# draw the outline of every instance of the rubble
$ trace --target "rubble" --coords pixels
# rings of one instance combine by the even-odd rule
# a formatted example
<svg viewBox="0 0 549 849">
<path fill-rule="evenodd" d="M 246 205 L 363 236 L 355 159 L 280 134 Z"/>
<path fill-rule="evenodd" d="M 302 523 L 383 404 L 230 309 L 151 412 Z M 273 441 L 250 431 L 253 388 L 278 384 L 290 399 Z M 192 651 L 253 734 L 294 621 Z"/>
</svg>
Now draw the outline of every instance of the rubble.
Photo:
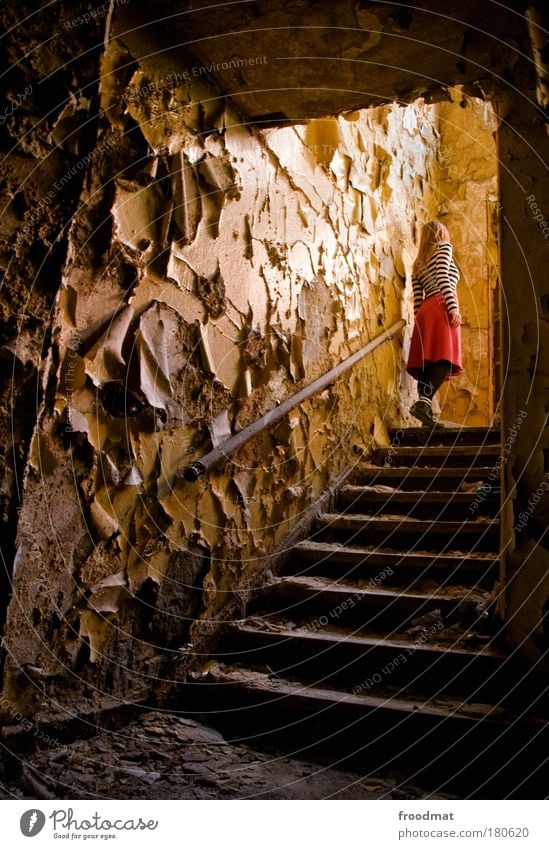
<svg viewBox="0 0 549 849">
<path fill-rule="evenodd" d="M 356 799 L 455 798 L 449 795 L 425 788 L 395 770 L 386 774 L 369 775 L 366 771 L 306 760 L 298 756 L 256 749 L 247 743 L 227 740 L 218 732 L 195 720 L 181 715 L 150 711 L 121 730 L 104 730 L 88 739 L 67 744 L 60 749 L 42 749 L 26 758 L 23 766 L 7 777 L 4 770 L 0 799 L 104 799 Z"/>
</svg>

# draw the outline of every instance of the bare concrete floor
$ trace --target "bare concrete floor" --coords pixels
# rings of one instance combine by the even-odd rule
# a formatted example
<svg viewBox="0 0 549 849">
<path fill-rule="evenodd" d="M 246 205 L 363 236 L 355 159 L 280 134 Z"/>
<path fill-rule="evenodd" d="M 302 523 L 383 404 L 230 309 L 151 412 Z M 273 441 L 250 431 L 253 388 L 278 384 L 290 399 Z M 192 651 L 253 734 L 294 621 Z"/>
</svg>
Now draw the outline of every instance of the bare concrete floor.
<svg viewBox="0 0 549 849">
<path fill-rule="evenodd" d="M 395 773 L 369 775 L 364 771 L 317 764 L 285 755 L 267 754 L 245 745 L 229 743 L 218 732 L 191 719 L 158 712 L 149 712 L 121 730 L 102 730 L 94 737 L 69 744 L 46 747 L 28 756 L 9 759 L 0 788 L 0 798 L 5 799 L 255 799 L 397 799 L 456 798 L 448 795 L 430 793 Z"/>
</svg>

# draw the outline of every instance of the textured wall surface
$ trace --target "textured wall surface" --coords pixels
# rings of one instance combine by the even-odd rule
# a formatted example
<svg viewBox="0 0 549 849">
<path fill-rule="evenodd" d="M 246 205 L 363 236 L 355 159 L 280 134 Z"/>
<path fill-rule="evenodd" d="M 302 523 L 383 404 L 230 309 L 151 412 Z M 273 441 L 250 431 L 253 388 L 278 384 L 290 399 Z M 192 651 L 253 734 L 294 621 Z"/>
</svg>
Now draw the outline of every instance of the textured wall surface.
<svg viewBox="0 0 549 849">
<path fill-rule="evenodd" d="M 24 131 L 6 114 L 2 142 L 10 157 L 5 186 L 9 210 L 2 223 L 7 267 L 19 225 L 26 240 L 3 304 L 3 321 L 22 354 L 5 349 L 5 362 L 28 364 L 31 383 L 9 374 L 4 404 L 6 443 L 11 409 L 21 411 L 19 471 L 27 465 L 18 531 L 14 586 L 5 638 L 8 697 L 29 712 L 44 698 L 91 697 L 103 691 L 126 697 L 150 692 L 193 638 L 192 622 L 219 609 L 232 591 L 256 580 L 263 558 L 356 455 L 351 448 L 384 439 L 384 424 L 404 422 L 414 386 L 405 376 L 398 342 L 387 344 L 359 368 L 241 451 L 224 469 L 191 486 L 174 481 L 175 470 L 298 389 L 401 316 L 411 319 L 410 292 L 403 285 L 414 254 L 415 222 L 442 212 L 438 180 L 446 180 L 447 214 L 468 286 L 478 275 L 480 256 L 468 254 L 461 224 L 485 185 L 491 198 L 493 173 L 478 144 L 468 150 L 474 181 L 464 180 L 464 160 L 449 161 L 448 150 L 464 142 L 456 105 L 403 105 L 423 90 L 435 100 L 448 100 L 444 82 L 495 98 L 501 123 L 499 148 L 503 234 L 504 438 L 512 437 L 505 457 L 508 606 L 511 639 L 541 650 L 547 601 L 547 514 L 543 483 L 547 474 L 546 261 L 546 132 L 535 104 L 535 75 L 529 66 L 527 30 L 509 13 L 492 17 L 488 34 L 477 2 L 449 4 L 441 16 L 431 2 L 421 12 L 379 4 L 283 2 L 240 4 L 216 16 L 158 0 L 153 14 L 147 3 L 117 10 L 107 53 L 102 58 L 100 98 L 94 87 L 106 23 L 66 30 L 74 5 L 59 6 L 60 50 L 43 46 L 15 80 L 12 95 Z M 445 415 L 482 414 L 479 381 L 450 387 Z M 14 540 L 16 492 L 12 450 L 5 452 L 4 517 Z M 8 311 L 25 303 L 25 280 L 39 279 L 41 299 L 20 328 Z M 472 349 L 490 349 L 474 311 L 482 296 L 473 290 L 465 306 Z M 470 226 L 493 239 L 493 223 L 481 205 Z M 12 45 L 9 63 L 18 69 L 31 28 Z M 36 75 L 43 77 L 40 98 L 23 94 Z M 516 415 L 526 410 L 519 438 L 511 435 Z M 358 113 L 358 107 L 390 103 L 396 97 L 401 103 Z M 44 180 L 25 180 L 39 162 Z M 171 12 L 170 23 L 139 24 Z M 299 123 L 275 129 L 286 114 Z M 29 385 L 34 393 L 30 412 L 25 404 Z M 215 38 L 225 27 L 231 39 Z"/>
<path fill-rule="evenodd" d="M 547 130 L 536 115 L 534 80 L 526 73 L 519 82 L 520 92 L 499 105 L 503 119 L 498 136 L 502 208 L 502 270 L 504 334 L 505 344 L 502 363 L 503 407 L 503 434 L 502 465 L 505 488 L 503 543 L 506 552 L 502 586 L 505 590 L 509 638 L 526 655 L 539 663 L 549 646 L 549 426 L 549 286 L 546 273 L 549 244 L 549 187 L 547 176 L 549 141 Z"/>
<path fill-rule="evenodd" d="M 464 84 L 472 95 L 489 97 L 502 80 L 508 80 L 527 40 L 526 26 L 521 26 L 522 3 L 516 1 L 489 7 L 474 0 L 426 0 L 413 4 L 361 0 L 330 2 L 326 0 L 259 0 L 221 4 L 211 0 L 183 0 L 175 5 L 172 0 L 158 0 L 154 7 L 160 23 L 155 28 L 145 6 L 122 9 L 119 31 L 126 42 L 133 27 L 140 25 L 139 38 L 150 40 L 147 46 L 188 45 L 197 59 L 194 67 L 207 69 L 247 117 L 262 121 L 271 118 L 301 120 L 398 100 L 407 103 L 425 94 L 440 99 L 442 85 Z M 251 63 L 245 60 L 252 57 L 264 60 Z"/>
<path fill-rule="evenodd" d="M 191 621 L 214 613 L 234 590 L 253 582 L 261 562 L 338 475 L 357 460 L 352 448 L 367 449 L 374 435 L 382 441 L 385 424 L 402 421 L 400 342 L 389 342 L 333 386 L 296 409 L 282 424 L 251 441 L 224 467 L 194 485 L 175 480 L 177 470 L 348 356 L 402 316 L 410 318 L 410 299 L 403 286 L 414 254 L 415 222 L 433 216 L 438 118 L 435 105 L 389 106 L 294 127 L 260 130 L 246 127 L 228 106 L 205 115 L 196 105 L 214 100 L 203 84 L 176 84 L 152 63 L 142 63 L 127 81 L 115 67 L 120 47 L 114 42 L 103 64 L 102 104 L 109 119 L 98 139 L 89 181 L 69 234 L 69 256 L 57 304 L 48 381 L 52 389 L 32 442 L 16 565 L 17 600 L 12 603 L 7 641 L 13 667 L 39 669 L 46 682 L 68 672 L 86 679 L 90 667 L 102 660 L 104 685 L 128 694 L 143 686 L 143 678 L 122 672 L 125 666 L 151 675 L 189 640 Z"/>
<path fill-rule="evenodd" d="M 2 99 L 0 103 L 0 156 L 2 164 L 0 182 L 0 430 L 0 628 L 4 623 L 5 609 L 10 592 L 10 577 L 15 548 L 17 510 L 21 505 L 23 471 L 42 393 L 41 368 L 50 344 L 51 311 L 57 293 L 66 250 L 66 229 L 79 195 L 85 170 L 76 166 L 93 146 L 95 130 L 92 103 L 100 60 L 101 29 L 98 22 L 69 36 L 63 25 L 70 14 L 69 5 L 61 2 L 47 12 L 37 10 L 37 4 L 20 2 L 15 10 L 4 5 L 0 10 L 2 32 Z M 13 25 L 18 15 L 27 22 L 21 30 Z"/>
<path fill-rule="evenodd" d="M 450 230 L 455 256 L 461 275 L 457 286 L 462 318 L 462 356 L 464 372 L 458 380 L 450 381 L 440 396 L 442 418 L 461 423 L 486 426 L 492 423 L 496 399 L 494 395 L 495 383 L 494 369 L 497 353 L 494 349 L 494 307 L 498 307 L 499 294 L 497 290 L 499 260 L 497 239 L 498 195 L 496 132 L 497 122 L 492 106 L 475 98 L 466 98 L 456 89 L 452 89 L 452 103 L 438 103 L 440 126 L 439 161 L 437 188 L 439 199 L 438 214 Z"/>
</svg>

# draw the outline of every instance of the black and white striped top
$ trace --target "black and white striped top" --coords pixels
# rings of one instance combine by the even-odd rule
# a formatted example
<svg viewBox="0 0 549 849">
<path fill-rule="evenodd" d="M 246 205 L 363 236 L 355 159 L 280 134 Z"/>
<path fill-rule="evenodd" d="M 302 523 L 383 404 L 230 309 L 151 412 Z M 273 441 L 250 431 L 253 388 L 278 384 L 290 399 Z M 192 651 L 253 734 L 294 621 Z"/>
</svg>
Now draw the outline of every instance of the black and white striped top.
<svg viewBox="0 0 549 849">
<path fill-rule="evenodd" d="M 452 254 L 452 246 L 448 243 L 440 243 L 431 256 L 423 273 L 418 277 L 412 276 L 412 282 L 414 301 L 414 315 L 418 311 L 424 299 L 439 293 L 443 295 L 448 310 L 459 310 L 456 289 L 457 284 L 460 274 Z"/>
</svg>

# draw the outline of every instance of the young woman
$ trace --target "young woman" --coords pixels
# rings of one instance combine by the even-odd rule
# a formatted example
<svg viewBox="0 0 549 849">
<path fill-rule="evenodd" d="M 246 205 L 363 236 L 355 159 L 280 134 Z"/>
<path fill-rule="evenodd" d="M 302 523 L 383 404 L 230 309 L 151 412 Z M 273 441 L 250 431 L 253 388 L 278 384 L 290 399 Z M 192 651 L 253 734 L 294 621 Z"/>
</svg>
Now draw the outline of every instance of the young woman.
<svg viewBox="0 0 549 849">
<path fill-rule="evenodd" d="M 432 399 L 445 380 L 455 377 L 462 372 L 461 355 L 461 318 L 456 289 L 459 272 L 454 260 L 448 231 L 444 225 L 436 221 L 429 221 L 423 225 L 419 249 L 412 271 L 415 322 L 411 340 L 407 372 L 418 381 L 418 400 L 411 406 L 410 413 L 427 427 L 440 427 L 432 412 Z"/>
</svg>

